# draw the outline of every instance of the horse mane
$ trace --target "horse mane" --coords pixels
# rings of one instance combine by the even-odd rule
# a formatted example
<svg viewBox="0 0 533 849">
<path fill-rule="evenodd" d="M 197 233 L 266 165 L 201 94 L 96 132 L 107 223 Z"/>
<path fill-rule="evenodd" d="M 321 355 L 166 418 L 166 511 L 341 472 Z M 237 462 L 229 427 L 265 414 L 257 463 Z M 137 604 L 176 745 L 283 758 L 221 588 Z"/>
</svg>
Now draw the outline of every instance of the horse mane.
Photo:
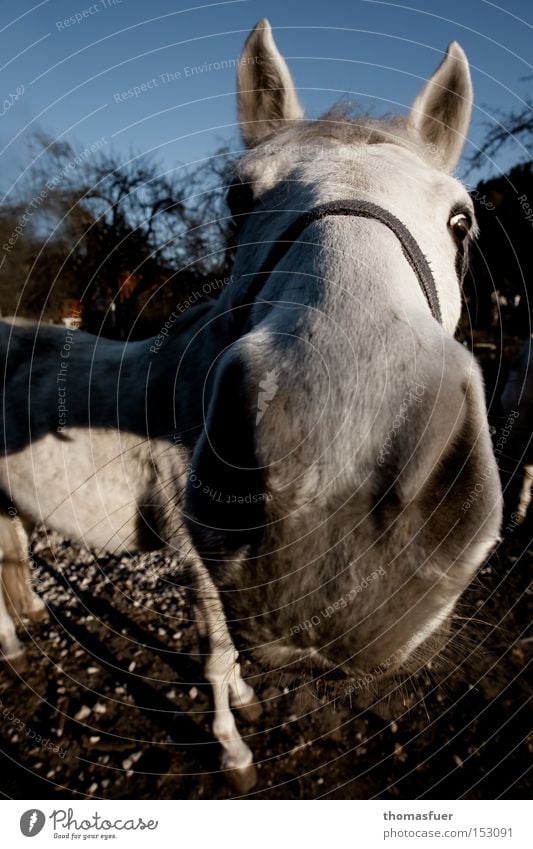
<svg viewBox="0 0 533 849">
<path fill-rule="evenodd" d="M 336 104 L 319 118 L 303 121 L 301 125 L 297 125 L 296 129 L 304 138 L 312 140 L 323 138 L 349 143 L 355 142 L 369 144 L 391 143 L 402 144 L 412 143 L 413 139 L 407 119 L 401 116 L 386 116 L 377 118 L 357 108 L 357 104 L 353 102 L 341 102 Z"/>
<path fill-rule="evenodd" d="M 428 149 L 428 145 L 421 142 L 410 125 L 407 117 L 386 115 L 379 118 L 360 110 L 356 103 L 344 101 L 336 104 L 320 117 L 296 122 L 288 129 L 286 137 L 284 131 L 274 131 L 261 143 L 266 145 L 275 144 L 275 139 L 285 136 L 280 144 L 289 144 L 294 143 L 300 145 L 311 144 L 315 145 L 321 141 L 337 141 L 344 144 L 393 144 L 406 148 L 434 163 L 435 151 Z"/>
</svg>

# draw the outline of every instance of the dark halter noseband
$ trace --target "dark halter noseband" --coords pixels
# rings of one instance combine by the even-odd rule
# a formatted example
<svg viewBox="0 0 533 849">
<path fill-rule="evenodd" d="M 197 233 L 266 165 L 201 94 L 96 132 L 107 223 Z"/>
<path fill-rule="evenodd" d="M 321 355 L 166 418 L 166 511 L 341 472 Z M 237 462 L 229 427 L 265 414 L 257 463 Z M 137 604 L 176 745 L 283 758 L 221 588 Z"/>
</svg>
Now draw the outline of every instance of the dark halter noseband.
<svg viewBox="0 0 533 849">
<path fill-rule="evenodd" d="M 272 246 L 259 271 L 254 276 L 248 294 L 253 301 L 265 283 L 265 276 L 274 271 L 277 265 L 310 224 L 331 216 L 345 216 L 366 218 L 376 220 L 388 227 L 395 235 L 401 244 L 404 255 L 418 278 L 419 283 L 433 316 L 438 322 L 442 323 L 441 309 L 434 277 L 428 262 L 420 247 L 406 226 L 396 217 L 383 207 L 368 201 L 347 199 L 324 203 L 305 212 L 289 225 Z"/>
</svg>

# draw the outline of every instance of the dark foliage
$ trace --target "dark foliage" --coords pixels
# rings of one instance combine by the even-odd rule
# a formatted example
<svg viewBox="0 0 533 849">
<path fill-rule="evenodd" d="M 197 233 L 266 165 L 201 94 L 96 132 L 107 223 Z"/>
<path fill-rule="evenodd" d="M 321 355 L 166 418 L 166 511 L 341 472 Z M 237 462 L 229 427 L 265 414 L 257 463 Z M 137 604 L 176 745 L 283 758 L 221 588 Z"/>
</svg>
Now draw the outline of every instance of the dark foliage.
<svg viewBox="0 0 533 849">
<path fill-rule="evenodd" d="M 79 163 L 71 147 L 37 139 L 42 149 L 30 174 L 15 197 L 6 197 L 0 217 L 1 263 L 0 270 L 0 307 L 3 314 L 58 321 L 81 307 L 84 325 L 89 331 L 127 338 L 137 338 L 155 333 L 175 307 L 189 298 L 198 299 L 207 292 L 214 295 L 220 290 L 215 281 L 229 277 L 231 262 L 231 227 L 225 205 L 226 172 L 232 159 L 223 149 L 196 171 L 180 168 L 165 173 L 155 160 L 137 156 L 124 164 L 114 155 L 97 151 L 97 156 Z"/>
</svg>

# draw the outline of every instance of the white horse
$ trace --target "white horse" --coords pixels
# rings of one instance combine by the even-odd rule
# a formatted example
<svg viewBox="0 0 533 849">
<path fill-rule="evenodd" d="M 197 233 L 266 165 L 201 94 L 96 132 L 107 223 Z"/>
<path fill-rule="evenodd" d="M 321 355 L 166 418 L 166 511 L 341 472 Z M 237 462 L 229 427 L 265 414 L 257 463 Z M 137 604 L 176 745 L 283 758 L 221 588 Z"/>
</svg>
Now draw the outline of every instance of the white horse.
<svg viewBox="0 0 533 849">
<path fill-rule="evenodd" d="M 444 645 L 454 604 L 497 539 L 501 520 L 500 485 L 490 443 L 479 368 L 453 336 L 461 308 L 460 277 L 464 271 L 468 241 L 477 233 L 472 204 L 466 190 L 453 176 L 470 120 L 472 93 L 468 64 L 461 48 L 454 42 L 404 120 L 380 121 L 333 112 L 316 121 L 305 121 L 288 68 L 276 48 L 268 22 L 262 20 L 248 38 L 238 72 L 240 124 L 248 150 L 239 163 L 228 201 L 240 229 L 234 280 L 215 302 L 194 309 L 174 328 L 165 344 L 110 342 L 73 331 L 5 327 L 4 457 L 0 480 L 6 503 L 2 529 L 4 595 L 14 600 L 16 578 L 26 557 L 22 528 L 39 521 L 96 550 L 127 550 L 160 544 L 189 555 L 212 645 L 207 674 L 215 689 L 215 733 L 224 746 L 224 763 L 251 782 L 251 754 L 236 730 L 228 702 L 253 704 L 253 693 L 242 681 L 222 612 L 222 604 L 235 639 L 277 672 L 336 681 L 343 692 L 352 692 L 365 681 L 384 681 L 400 670 L 417 668 Z M 21 651 L 5 603 L 0 613 L 0 642 L 8 659 Z M 40 612 L 42 603 L 28 592 L 22 609 Z M 460 509 L 470 491 L 476 490 L 468 511 Z"/>
</svg>

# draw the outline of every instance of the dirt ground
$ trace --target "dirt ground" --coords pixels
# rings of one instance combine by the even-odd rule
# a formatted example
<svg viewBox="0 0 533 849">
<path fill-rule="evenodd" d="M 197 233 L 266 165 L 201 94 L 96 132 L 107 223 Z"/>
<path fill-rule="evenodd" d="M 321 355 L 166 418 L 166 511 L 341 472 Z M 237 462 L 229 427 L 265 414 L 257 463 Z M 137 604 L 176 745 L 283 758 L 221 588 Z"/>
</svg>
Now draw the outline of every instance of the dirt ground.
<svg viewBox="0 0 533 849">
<path fill-rule="evenodd" d="M 229 798 L 236 795 L 218 769 L 219 751 L 210 734 L 208 689 L 202 679 L 193 627 L 188 620 L 187 596 L 160 555 L 93 560 L 92 555 L 72 548 L 62 539 L 42 533 L 34 541 L 34 570 L 37 587 L 50 608 L 50 623 L 27 625 L 22 635 L 28 650 L 27 670 L 16 673 L 3 664 L 0 670 L 0 709 L 2 744 L 1 793 L 10 798 Z M 328 704 L 306 690 L 283 691 L 262 677 L 261 670 L 245 660 L 244 671 L 262 699 L 263 715 L 253 726 L 239 720 L 239 728 L 255 754 L 259 780 L 250 797 L 265 798 L 524 798 L 530 795 L 527 778 L 532 746 L 527 671 L 533 640 L 527 629 L 531 619 L 531 525 L 513 529 L 467 592 L 457 614 L 461 634 L 447 666 L 415 682 L 407 680 L 376 710 L 345 704 Z"/>
</svg>

